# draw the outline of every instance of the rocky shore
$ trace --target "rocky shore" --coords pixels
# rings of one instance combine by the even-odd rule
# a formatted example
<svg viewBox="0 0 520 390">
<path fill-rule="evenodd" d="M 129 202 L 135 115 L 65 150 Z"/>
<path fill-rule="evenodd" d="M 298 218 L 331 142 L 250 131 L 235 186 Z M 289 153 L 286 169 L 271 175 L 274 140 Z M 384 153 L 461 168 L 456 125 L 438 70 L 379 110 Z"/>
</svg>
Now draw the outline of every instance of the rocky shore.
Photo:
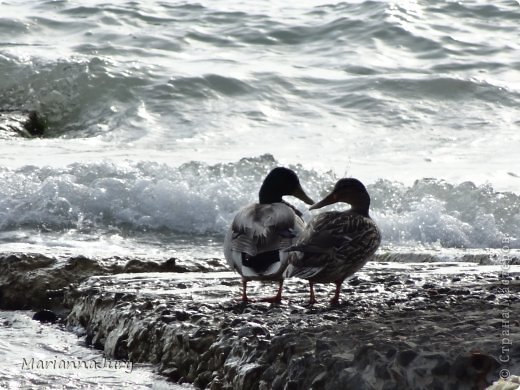
<svg viewBox="0 0 520 390">
<path fill-rule="evenodd" d="M 230 389 L 483 389 L 501 376 L 520 373 L 520 267 L 514 264 L 505 272 L 492 263 L 494 259 L 484 256 L 474 262 L 435 262 L 430 259 L 407 263 L 388 261 L 389 256 L 380 256 L 344 285 L 341 305 L 333 307 L 327 305 L 332 286 L 317 286 L 318 305 L 306 306 L 308 288 L 302 280 L 287 281 L 283 305 L 260 303 L 243 304 L 237 301 L 240 283 L 238 275 L 228 272 L 221 258 L 199 263 L 184 263 L 175 259 L 147 260 L 70 258 L 56 259 L 35 255 L 12 254 L 0 257 L 3 272 L 0 276 L 0 308 L 5 309 L 30 308 L 36 311 L 45 308 L 56 311 L 69 329 L 84 332 L 89 343 L 102 350 L 109 358 L 154 363 L 159 372 L 176 382 L 191 383 L 198 388 Z M 251 296 L 264 296 L 274 292 L 275 286 L 253 287 Z"/>
</svg>

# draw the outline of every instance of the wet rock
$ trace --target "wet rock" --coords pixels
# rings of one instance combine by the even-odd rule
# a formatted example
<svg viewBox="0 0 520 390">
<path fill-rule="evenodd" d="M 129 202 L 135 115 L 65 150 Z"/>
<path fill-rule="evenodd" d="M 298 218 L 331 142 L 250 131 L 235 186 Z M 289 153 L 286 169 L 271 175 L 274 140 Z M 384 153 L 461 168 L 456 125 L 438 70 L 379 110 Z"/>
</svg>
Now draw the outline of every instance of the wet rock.
<svg viewBox="0 0 520 390">
<path fill-rule="evenodd" d="M 128 273 L 160 272 L 186 272 L 189 270 L 185 267 L 177 265 L 177 261 L 175 258 L 171 258 L 163 262 L 149 261 L 134 259 L 127 262 L 123 268 L 123 272 Z"/>
<path fill-rule="evenodd" d="M 217 330 L 213 329 L 206 329 L 200 328 L 189 338 L 189 348 L 199 353 L 201 353 L 209 349 L 209 348 L 213 343 L 216 337 Z"/>
<path fill-rule="evenodd" d="M 124 265 L 119 261 L 112 259 L 91 259 L 84 256 L 78 256 L 66 259 L 58 259 L 36 254 L 7 254 L 0 257 L 0 269 L 5 270 L 0 275 L 0 309 L 8 310 L 27 309 L 56 309 L 62 307 L 65 291 L 69 287 L 80 283 L 84 280 L 95 275 L 111 275 L 126 272 L 186 272 L 186 267 L 175 265 L 175 259 L 169 259 L 165 261 L 153 261 L 131 260 Z M 96 286 L 91 286 L 93 294 L 96 290 Z M 127 299 L 132 295 L 123 296 Z M 117 296 L 122 299 L 123 295 Z"/>
<path fill-rule="evenodd" d="M 37 111 L 13 110 L 4 110 L 0 110 L 0 137 L 5 138 L 9 138 L 14 136 L 31 138 L 29 137 L 38 137 L 44 135 L 47 125 L 45 120 Z"/>
<path fill-rule="evenodd" d="M 360 277 L 354 276 L 354 277 L 349 280 L 348 279 L 348 284 L 352 286 L 359 286 L 361 284 L 366 283 L 369 281 L 358 278 Z"/>
<path fill-rule="evenodd" d="M 445 361 L 441 361 L 437 363 L 437 364 L 432 370 L 432 374 L 438 376 L 445 376 L 449 375 L 451 368 L 451 366 L 449 362 Z"/>
<path fill-rule="evenodd" d="M 389 380 L 391 377 L 387 364 L 377 364 L 374 369 L 374 373 L 376 378 L 384 380 Z"/>
<path fill-rule="evenodd" d="M 166 323 L 170 323 L 176 321 L 177 319 L 176 317 L 169 315 L 162 315 L 160 318 L 161 321 Z"/>
<path fill-rule="evenodd" d="M 397 362 L 401 365 L 405 367 L 409 365 L 415 358 L 417 356 L 417 352 L 416 352 L 412 350 L 403 350 L 405 351 L 400 351 L 397 355 Z"/>
<path fill-rule="evenodd" d="M 175 316 L 177 320 L 181 321 L 185 321 L 189 319 L 190 318 L 190 314 L 188 312 L 180 310 L 176 310 L 178 311 L 175 311 Z"/>
<path fill-rule="evenodd" d="M 53 312 L 49 310 L 40 310 L 33 315 L 32 319 L 38 321 L 42 323 L 56 323 L 58 320 L 58 316 Z"/>
<path fill-rule="evenodd" d="M 196 271 L 207 265 L 187 266 L 174 259 L 169 262 L 169 269 L 182 268 L 187 272 L 160 274 L 162 261 L 127 261 L 119 259 L 112 265 L 82 257 L 63 260 L 25 257 L 17 255 L 3 260 L 7 272 L 20 277 L 36 269 L 39 279 L 27 279 L 14 285 L 27 288 L 29 282 L 40 283 L 50 292 L 51 283 L 45 285 L 45 276 L 70 282 L 61 289 L 61 303 L 71 309 L 66 321 L 69 327 L 84 326 L 88 341 L 113 358 L 156 364 L 160 373 L 177 382 L 188 382 L 199 388 L 220 389 L 252 388 L 281 390 L 285 388 L 342 389 L 395 389 L 410 388 L 439 389 L 470 388 L 476 384 L 489 383 L 499 373 L 488 360 L 469 351 L 480 350 L 480 354 L 496 359 L 497 337 L 502 328 L 501 315 L 505 301 L 486 299 L 501 281 L 483 273 L 484 282 L 476 283 L 472 275 L 437 272 L 440 265 L 432 264 L 395 269 L 389 264 L 386 269 L 367 269 L 360 272 L 357 281 L 349 285 L 341 305 L 331 308 L 323 297 L 331 292 L 326 285 L 317 290 L 319 304 L 310 308 L 303 305 L 307 298 L 307 284 L 297 280 L 287 283 L 284 293 L 288 303 L 277 305 L 262 303 L 243 304 L 233 300 L 239 291 L 239 280 L 235 274 L 224 272 L 210 274 Z M 520 368 L 520 352 L 511 348 L 511 370 Z M 511 313 L 520 311 L 520 303 L 510 300 L 507 305 Z M 154 275 L 126 272 L 114 278 L 111 273 L 130 271 L 153 271 Z M 520 285 L 511 283 L 509 296 L 519 293 Z M 513 345 L 520 345 L 518 334 L 511 334 Z M 6 275 L 0 275 L 0 286 L 6 286 Z M 459 278 L 455 287 L 449 283 L 455 276 Z M 518 275 L 513 271 L 509 275 L 514 279 Z M 93 270 L 101 275 L 88 275 Z"/>
<path fill-rule="evenodd" d="M 197 388 L 201 388 L 202 389 L 206 388 L 208 384 L 212 381 L 212 375 L 211 373 L 206 371 L 199 374 L 195 379 L 193 383 Z"/>
<path fill-rule="evenodd" d="M 472 292 L 468 289 L 455 289 L 457 290 L 452 290 L 451 293 L 455 295 L 470 295 L 471 293 Z"/>
<path fill-rule="evenodd" d="M 458 355 L 452 365 L 452 372 L 459 382 L 478 388 L 484 388 L 489 384 L 487 379 L 488 375 L 497 369 L 500 365 L 493 357 L 486 354 L 478 353 L 474 353 L 467 355 Z"/>
</svg>

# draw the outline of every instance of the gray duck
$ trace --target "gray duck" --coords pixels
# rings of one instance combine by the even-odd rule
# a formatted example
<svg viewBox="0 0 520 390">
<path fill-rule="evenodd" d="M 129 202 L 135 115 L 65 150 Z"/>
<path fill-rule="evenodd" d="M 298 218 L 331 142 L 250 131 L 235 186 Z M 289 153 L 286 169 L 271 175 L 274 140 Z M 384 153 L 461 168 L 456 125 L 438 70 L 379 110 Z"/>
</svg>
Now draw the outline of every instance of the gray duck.
<svg viewBox="0 0 520 390">
<path fill-rule="evenodd" d="M 297 209 L 282 199 L 283 195 L 293 195 L 309 205 L 315 203 L 305 193 L 295 172 L 283 167 L 276 167 L 265 178 L 259 192 L 259 202 L 244 207 L 236 215 L 226 235 L 224 243 L 224 251 L 225 257 L 230 267 L 242 276 L 242 301 L 249 301 L 247 294 L 247 282 L 251 280 L 266 280 L 279 282 L 279 288 L 276 296 L 262 300 L 277 303 L 281 302 L 283 285 L 283 274 L 288 264 L 289 253 L 284 250 L 295 243 L 305 226 L 300 213 Z"/>
</svg>

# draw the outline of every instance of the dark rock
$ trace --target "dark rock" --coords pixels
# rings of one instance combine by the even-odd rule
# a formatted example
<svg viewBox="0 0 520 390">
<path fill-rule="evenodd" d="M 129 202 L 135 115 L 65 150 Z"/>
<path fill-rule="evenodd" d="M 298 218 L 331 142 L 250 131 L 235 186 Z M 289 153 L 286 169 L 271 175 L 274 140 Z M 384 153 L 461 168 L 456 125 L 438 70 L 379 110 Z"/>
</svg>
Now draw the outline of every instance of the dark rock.
<svg viewBox="0 0 520 390">
<path fill-rule="evenodd" d="M 66 261 L 17 255 L 0 261 L 5 271 L 0 277 L 0 292 L 11 299 L 29 292 L 42 292 L 42 300 L 49 300 L 50 287 L 65 292 L 55 299 L 70 309 L 66 325 L 85 327 L 87 342 L 103 349 L 107 357 L 157 364 L 160 372 L 176 382 L 188 382 L 200 388 L 281 390 L 286 387 L 302 389 L 364 389 L 439 388 L 471 388 L 487 374 L 498 375 L 491 360 L 468 352 L 479 348 L 487 358 L 497 351 L 497 338 L 502 330 L 502 312 L 506 301 L 484 299 L 500 281 L 484 273 L 486 282 L 477 284 L 471 276 L 463 275 L 455 288 L 449 285 L 450 276 L 436 272 L 436 264 L 421 265 L 417 272 L 428 273 L 428 277 L 414 275 L 409 279 L 428 280 L 432 287 L 423 289 L 406 283 L 391 291 L 373 289 L 377 283 L 363 280 L 370 278 L 389 284 L 406 278 L 415 272 L 411 266 L 406 272 L 392 268 L 361 271 L 362 278 L 349 295 L 348 304 L 333 309 L 323 302 L 309 309 L 300 305 L 306 284 L 297 280 L 287 284 L 285 294 L 289 303 L 276 306 L 259 303 L 241 304 L 232 300 L 240 282 L 237 277 L 226 274 L 199 277 L 193 273 L 181 281 L 166 274 L 150 278 L 128 273 L 112 277 L 111 273 L 125 271 L 121 259 L 110 264 L 81 257 Z M 127 266 L 143 270 L 161 266 L 161 261 L 138 261 Z M 510 348 L 511 370 L 518 368 L 519 349 Z M 510 313 L 518 312 L 520 303 L 509 300 L 507 306 Z M 510 332 L 513 346 L 520 343 L 516 332 Z M 316 293 L 325 296 L 328 286 L 320 286 Z M 188 271 L 201 268 L 190 264 Z M 511 296 L 517 287 L 511 284 Z M 180 266 L 172 259 L 170 266 Z M 471 294 L 458 294 L 459 289 Z"/>
<path fill-rule="evenodd" d="M 169 315 L 162 315 L 160 318 L 161 321 L 166 323 L 170 323 L 176 321 L 177 319 L 176 317 Z"/>
<path fill-rule="evenodd" d="M 201 353 L 209 349 L 210 345 L 215 341 L 217 330 L 199 328 L 189 339 L 189 348 L 197 352 Z"/>
<path fill-rule="evenodd" d="M 396 360 L 400 365 L 405 367 L 409 365 L 416 357 L 418 353 L 412 350 L 405 350 L 398 352 Z"/>
<path fill-rule="evenodd" d="M 30 111 L 28 117 L 27 121 L 24 123 L 24 127 L 30 135 L 35 136 L 43 136 L 46 128 L 46 123 L 44 119 L 35 111 Z"/>
<path fill-rule="evenodd" d="M 198 388 L 206 388 L 209 383 L 211 382 L 212 378 L 212 377 L 211 373 L 206 371 L 207 372 L 203 372 L 198 375 L 197 376 L 193 382 L 194 385 Z"/>
<path fill-rule="evenodd" d="M 125 265 L 123 269 L 124 273 L 133 273 L 154 272 L 158 272 L 160 265 L 156 262 L 152 261 L 130 260 Z"/>
<path fill-rule="evenodd" d="M 177 320 L 181 321 L 185 321 L 189 319 L 190 317 L 189 313 L 188 313 L 185 311 L 176 310 L 175 312 L 175 316 Z"/>
<path fill-rule="evenodd" d="M 345 377 L 344 381 L 345 385 L 345 389 L 367 390 L 368 390 L 372 387 L 368 385 L 359 372 L 358 372 L 354 374 L 354 375 L 347 379 Z"/>
<path fill-rule="evenodd" d="M 489 373 L 494 370 L 500 367 L 500 363 L 493 357 L 489 355 L 480 353 L 472 353 L 470 359 L 471 364 L 474 369 L 479 373 Z"/>
<path fill-rule="evenodd" d="M 468 289 L 457 289 L 452 291 L 452 294 L 457 295 L 470 295 L 471 293 L 472 292 Z"/>
<path fill-rule="evenodd" d="M 87 270 L 92 269 L 97 271 L 100 267 L 97 261 L 88 258 L 82 255 L 75 257 L 71 258 L 67 261 L 65 265 L 65 269 L 70 271 L 72 270 L 76 271 L 81 270 Z"/>
<path fill-rule="evenodd" d="M 118 339 L 115 346 L 114 350 L 112 354 L 116 360 L 128 361 L 128 348 L 127 344 L 128 340 L 128 336 L 126 335 L 121 335 Z"/>
<path fill-rule="evenodd" d="M 397 349 L 393 348 L 391 348 L 387 351 L 386 356 L 386 357 L 390 359 L 391 358 L 392 358 L 396 355 L 397 351 Z"/>
<path fill-rule="evenodd" d="M 184 267 L 176 265 L 176 258 L 171 258 L 166 261 L 162 262 L 150 261 L 138 260 L 136 259 L 128 261 L 123 268 L 123 272 L 128 273 L 158 272 L 187 272 L 187 269 Z"/>
<path fill-rule="evenodd" d="M 32 319 L 38 321 L 42 323 L 53 323 L 57 322 L 58 318 L 58 316 L 53 312 L 49 310 L 42 310 L 37 312 L 33 315 Z"/>
<path fill-rule="evenodd" d="M 441 376 L 445 376 L 449 375 L 451 367 L 450 363 L 446 361 L 442 361 L 437 364 L 432 370 L 432 374 L 434 375 Z"/>
<path fill-rule="evenodd" d="M 169 258 L 169 259 L 162 263 L 161 266 L 162 270 L 166 272 L 175 272 L 177 259 L 175 258 Z"/>
<path fill-rule="evenodd" d="M 284 390 L 298 390 L 300 389 L 298 385 L 297 381 L 292 380 L 287 382 L 284 388 Z"/>
<path fill-rule="evenodd" d="M 36 111 L 12 110 L 2 110 L 0 113 L 0 133 L 7 137 L 12 136 L 30 137 L 41 136 L 45 133 L 47 126 L 45 119 Z"/>
<path fill-rule="evenodd" d="M 218 268 L 223 266 L 220 261 L 219 259 L 209 259 L 207 262 L 207 264 L 213 267 L 214 267 Z"/>
<path fill-rule="evenodd" d="M 387 380 L 391 378 L 391 377 L 390 373 L 386 364 L 376 364 L 375 367 L 374 374 L 375 372 L 375 377 L 380 379 Z"/>
<path fill-rule="evenodd" d="M 382 390 L 399 390 L 399 386 L 395 382 L 388 380 L 386 380 L 381 389 Z"/>
<path fill-rule="evenodd" d="M 479 353 L 473 353 L 469 355 L 458 355 L 452 366 L 452 371 L 458 380 L 466 382 L 473 382 L 477 379 L 485 380 L 486 376 L 501 365 L 492 357 L 488 355 Z"/>
<path fill-rule="evenodd" d="M 327 381 L 326 382 L 327 372 L 325 371 L 316 376 L 312 381 L 311 388 L 317 390 L 322 389 L 326 389 L 326 387 L 325 385 Z"/>
<path fill-rule="evenodd" d="M 168 368 L 166 369 L 160 370 L 160 372 L 161 374 L 166 376 L 171 380 L 175 382 L 179 381 L 180 378 L 178 369 L 176 368 Z"/>
</svg>

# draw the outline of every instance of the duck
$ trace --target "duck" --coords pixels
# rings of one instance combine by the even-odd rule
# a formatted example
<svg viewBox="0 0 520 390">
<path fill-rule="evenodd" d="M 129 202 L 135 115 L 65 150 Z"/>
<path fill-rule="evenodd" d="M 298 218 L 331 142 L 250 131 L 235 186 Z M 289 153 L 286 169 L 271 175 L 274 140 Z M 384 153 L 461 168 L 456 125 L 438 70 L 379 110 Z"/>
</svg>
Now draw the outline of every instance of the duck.
<svg viewBox="0 0 520 390">
<path fill-rule="evenodd" d="M 296 277 L 305 279 L 309 281 L 310 295 L 309 305 L 313 305 L 316 301 L 314 290 L 314 283 L 334 283 L 336 287 L 334 297 L 330 300 L 331 305 L 337 305 L 344 280 L 360 270 L 375 253 L 381 242 L 381 234 L 379 228 L 369 215 L 370 197 L 366 188 L 360 180 L 353 178 L 343 178 L 336 183 L 332 191 L 319 202 L 311 206 L 308 210 L 315 210 L 339 202 L 350 204 L 351 208 L 344 211 L 330 211 L 321 213 L 311 219 L 295 244 L 286 250 L 291 253 L 288 266 L 285 272 L 285 277 Z"/>
<path fill-rule="evenodd" d="M 307 196 L 300 183 L 298 176 L 293 170 L 283 167 L 276 167 L 267 174 L 259 190 L 259 202 L 248 205 L 239 210 L 227 232 L 224 241 L 224 252 L 227 262 L 232 269 L 242 276 L 242 302 L 250 301 L 247 295 L 247 283 L 252 280 L 273 281 L 278 281 L 279 287 L 276 296 L 261 300 L 280 304 L 282 299 L 283 279 L 283 274 L 288 264 L 289 253 L 284 250 L 295 243 L 305 226 L 302 217 L 302 213 L 292 205 L 281 198 L 286 195 L 294 196 L 309 205 L 315 204 L 313 200 Z"/>
</svg>

